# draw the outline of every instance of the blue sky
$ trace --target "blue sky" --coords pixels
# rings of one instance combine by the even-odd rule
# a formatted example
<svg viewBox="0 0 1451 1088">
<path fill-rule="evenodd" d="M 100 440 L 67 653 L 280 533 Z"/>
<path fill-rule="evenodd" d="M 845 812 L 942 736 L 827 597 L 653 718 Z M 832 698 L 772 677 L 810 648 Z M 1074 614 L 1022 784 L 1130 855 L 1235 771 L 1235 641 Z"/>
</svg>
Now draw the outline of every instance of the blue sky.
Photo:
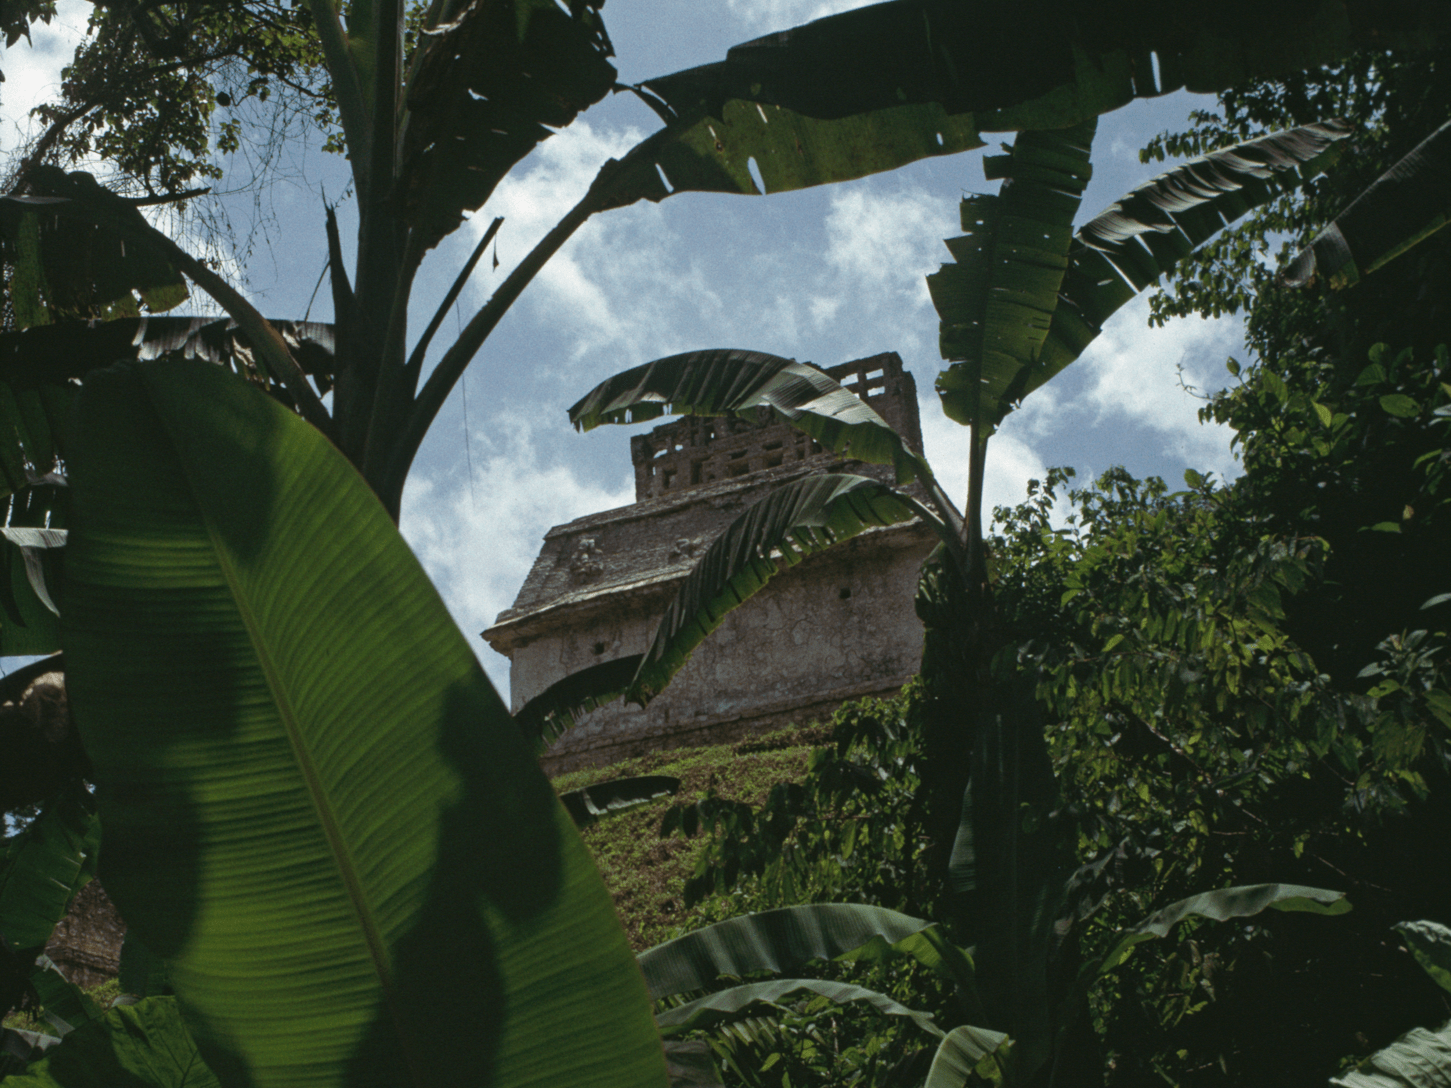
<svg viewBox="0 0 1451 1088">
<path fill-rule="evenodd" d="M 514 597 L 549 526 L 633 500 L 626 427 L 574 435 L 564 410 L 595 383 L 616 371 L 674 352 L 707 347 L 748 347 L 827 365 L 883 351 L 897 350 L 918 380 L 927 455 L 958 499 L 966 492 L 966 431 L 943 419 L 930 389 L 938 368 L 937 323 L 923 278 L 949 257 L 940 240 L 957 233 L 957 203 L 965 192 L 991 191 L 976 151 L 844 185 L 764 197 L 686 194 L 597 216 L 564 247 L 501 323 L 436 421 L 405 492 L 402 528 L 496 683 L 507 688 L 507 665 L 477 635 Z M 1198 402 L 1180 387 L 1180 366 L 1188 383 L 1211 391 L 1229 381 L 1224 359 L 1242 352 L 1242 331 L 1236 319 L 1178 321 L 1163 329 L 1148 329 L 1143 298 L 1122 309 L 1081 360 L 1010 416 L 989 449 L 988 504 L 1021 501 L 1027 480 L 1053 465 L 1074 465 L 1082 476 L 1116 464 L 1178 484 L 1186 467 L 1234 475 L 1227 432 L 1197 422 Z M 489 220 L 502 214 L 497 272 L 482 262 L 437 342 L 475 310 L 533 243 L 582 195 L 598 166 L 658 127 L 655 117 L 631 96 L 621 94 L 597 106 L 526 159 L 477 215 L 429 258 L 415 288 L 412 329 L 420 331 Z M 714 6 L 615 0 L 604 9 L 622 81 L 631 82 L 720 58 L 736 42 L 858 4 L 795 0 L 729 0 Z M 321 192 L 335 199 L 347 182 L 341 159 L 319 153 L 314 144 L 289 148 L 286 174 L 266 199 L 271 222 L 245 265 L 245 289 L 270 316 L 301 318 L 325 257 Z M 1137 149 L 1159 131 L 1184 127 L 1188 111 L 1213 100 L 1180 94 L 1127 107 L 1101 120 L 1083 219 L 1158 171 L 1138 163 Z M 80 0 L 63 0 L 57 28 L 6 52 L 0 102 L 0 151 L 15 148 L 26 107 L 52 85 L 90 6 Z M 226 210 L 244 228 L 256 216 L 251 197 L 232 198 Z M 331 319 L 325 286 L 311 310 L 313 319 Z M 234 176 L 246 174 L 246 163 L 222 161 Z M 348 232 L 351 205 L 339 210 Z"/>
</svg>

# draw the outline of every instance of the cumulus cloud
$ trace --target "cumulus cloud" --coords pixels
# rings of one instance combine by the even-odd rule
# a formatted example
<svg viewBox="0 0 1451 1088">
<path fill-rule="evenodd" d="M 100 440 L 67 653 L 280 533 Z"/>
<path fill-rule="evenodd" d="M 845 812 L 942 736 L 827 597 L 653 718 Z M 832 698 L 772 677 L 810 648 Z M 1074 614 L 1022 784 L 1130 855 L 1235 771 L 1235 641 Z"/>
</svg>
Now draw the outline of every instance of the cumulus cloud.
<svg viewBox="0 0 1451 1088">
<path fill-rule="evenodd" d="M 1028 480 L 1045 478 L 1047 469 L 1040 454 L 1009 423 L 990 440 L 984 475 L 983 515 L 986 522 L 996 506 L 1015 506 L 1026 499 Z M 947 418 L 933 397 L 919 402 L 925 455 L 951 499 L 961 508 L 965 505 L 968 488 L 970 445 L 969 430 Z"/>
<path fill-rule="evenodd" d="M 475 440 L 476 449 L 483 446 L 483 459 L 475 457 L 472 487 L 465 475 L 411 476 L 402 507 L 401 529 L 498 687 L 508 697 L 508 662 L 477 637 L 515 598 L 550 527 L 588 514 L 634 502 L 633 483 L 624 472 L 613 486 L 591 485 L 570 467 L 542 456 L 543 443 L 526 423 L 512 421 L 511 435 L 496 442 Z M 507 430 L 496 426 L 490 433 L 503 436 Z"/>
<path fill-rule="evenodd" d="M 1148 297 L 1140 296 L 1117 314 L 1077 363 L 1087 380 L 1086 407 L 1091 408 L 1100 426 L 1131 424 L 1155 432 L 1162 455 L 1180 460 L 1184 465 L 1233 477 L 1238 471 L 1229 448 L 1230 433 L 1226 427 L 1200 423 L 1196 415 L 1203 402 L 1185 391 L 1186 384 L 1204 395 L 1225 386 L 1224 360 L 1243 345 L 1243 326 L 1240 318 L 1203 319 L 1195 317 L 1178 319 L 1161 328 L 1147 327 Z"/>
<path fill-rule="evenodd" d="M 828 244 L 826 259 L 830 274 L 824 299 L 840 299 L 843 286 L 860 294 L 863 301 L 878 305 L 901 303 L 915 310 L 932 305 L 924 277 L 949 258 L 942 239 L 956 233 L 956 208 L 941 196 L 919 188 L 894 189 L 885 184 L 859 186 L 833 193 L 826 225 Z"/>
<path fill-rule="evenodd" d="M 591 218 L 546 265 L 525 295 L 524 305 L 536 317 L 545 316 L 552 332 L 566 339 L 569 358 L 576 362 L 590 353 L 608 349 L 616 356 L 643 359 L 662 352 L 678 338 L 681 324 L 720 307 L 720 300 L 684 251 L 662 207 L 643 202 Z M 543 143 L 523 166 L 505 179 L 470 228 L 476 239 L 496 214 L 505 217 L 497 245 L 502 267 L 492 276 L 475 277 L 476 303 L 583 197 L 600 166 L 610 158 L 619 158 L 645 137 L 635 128 L 596 127 L 583 119 Z"/>
<path fill-rule="evenodd" d="M 3 67 L 5 82 L 0 88 L 0 150 L 13 153 L 27 137 L 39 134 L 39 127 L 29 116 L 29 110 L 59 94 L 61 69 L 70 62 L 76 48 L 85 36 L 92 5 L 86 0 L 60 0 L 56 7 L 56 14 L 49 24 L 38 23 L 32 28 L 30 45 L 22 39 L 4 52 Z"/>
</svg>

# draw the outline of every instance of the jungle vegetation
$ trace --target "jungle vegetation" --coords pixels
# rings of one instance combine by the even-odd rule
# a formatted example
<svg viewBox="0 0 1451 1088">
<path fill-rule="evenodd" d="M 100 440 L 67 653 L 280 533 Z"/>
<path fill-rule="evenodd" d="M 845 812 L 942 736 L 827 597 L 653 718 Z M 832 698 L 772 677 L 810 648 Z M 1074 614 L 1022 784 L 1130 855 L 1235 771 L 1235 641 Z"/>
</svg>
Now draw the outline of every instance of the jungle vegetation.
<svg viewBox="0 0 1451 1088">
<path fill-rule="evenodd" d="M 294 87 L 339 134 L 360 202 L 358 261 L 350 274 L 332 242 L 333 327 L 271 320 L 139 213 L 143 202 L 181 193 L 196 142 L 119 166 L 147 196 L 37 162 L 5 199 L 7 516 L 6 653 L 63 649 L 76 761 L 23 834 L 7 844 L 0 879 L 0 998 L 38 1010 L 56 1035 L 7 1033 L 9 1080 L 25 1085 L 718 1083 L 1053 1084 L 1315 1081 L 1376 1053 L 1420 1056 L 1403 1083 L 1431 1084 L 1447 1033 L 1394 1037 L 1445 1018 L 1446 898 L 1433 846 L 1445 838 L 1446 608 L 1446 248 L 1444 4 L 1287 3 L 1243 19 L 1118 5 L 895 0 L 735 48 L 722 62 L 644 83 L 663 125 L 600 177 L 423 374 L 437 320 L 411 339 L 405 309 L 417 265 L 532 147 L 615 87 L 598 3 L 438 1 L 410 16 L 398 0 L 304 7 L 125 5 L 97 9 L 143 54 L 220 55 Z M 973 487 L 960 514 L 922 458 L 805 367 L 743 351 L 669 359 L 605 383 L 575 409 L 581 425 L 678 410 L 776 410 L 826 443 L 893 465 L 904 492 L 864 478 L 830 477 L 770 502 L 707 554 L 626 687 L 647 699 L 719 618 L 721 593 L 761 585 L 777 565 L 874 524 L 921 516 L 944 537 L 917 598 L 928 635 L 921 689 L 897 706 L 851 712 L 803 778 L 754 808 L 716 797 L 676 811 L 670 826 L 717 829 L 690 893 L 719 896 L 705 927 L 634 956 L 572 820 L 533 762 L 538 738 L 569 718 L 565 705 L 520 729 L 490 685 L 394 526 L 407 468 L 442 401 L 510 304 L 581 222 L 627 203 L 703 191 L 766 192 L 826 183 L 976 146 L 983 131 L 1019 133 L 989 168 L 1002 193 L 966 201 L 952 263 L 930 281 L 942 323 L 944 410 L 973 431 Z M 1165 274 L 1173 290 L 1160 309 L 1250 307 L 1253 357 L 1205 410 L 1237 430 L 1246 475 L 1228 487 L 1190 473 L 1183 492 L 1116 473 L 1074 492 L 1058 472 L 989 533 L 980 510 L 982 458 L 1000 420 L 1078 354 L 1112 311 Z M 1148 148 L 1207 152 L 1073 232 L 1098 113 L 1181 85 L 1224 92 L 1221 112 Z M 100 877 L 129 925 L 121 983 L 138 1001 L 103 1012 L 35 955 L 99 859 Z M 180 305 L 189 282 L 218 301 L 232 322 L 135 320 Z M 200 133 L 226 70 L 180 62 Z M 1275 283 L 1257 255 L 1285 231 L 1299 256 Z M 232 18 L 278 29 L 278 54 L 251 57 L 266 35 L 236 33 Z M 10 40 L 46 8 L 6 9 Z"/>
</svg>

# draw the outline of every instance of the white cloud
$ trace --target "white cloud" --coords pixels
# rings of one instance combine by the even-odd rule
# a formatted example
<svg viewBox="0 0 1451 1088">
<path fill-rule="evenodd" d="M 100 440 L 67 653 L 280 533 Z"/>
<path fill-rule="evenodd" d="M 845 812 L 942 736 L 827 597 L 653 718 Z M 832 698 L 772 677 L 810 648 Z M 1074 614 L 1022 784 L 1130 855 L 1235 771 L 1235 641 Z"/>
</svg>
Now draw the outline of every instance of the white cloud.
<svg viewBox="0 0 1451 1088">
<path fill-rule="evenodd" d="M 624 476 L 613 488 L 586 484 L 571 467 L 541 457 L 541 446 L 528 424 L 516 420 L 490 429 L 492 434 L 512 436 L 500 442 L 475 441 L 487 449 L 482 461 L 475 457 L 473 487 L 466 478 L 412 475 L 405 495 L 401 523 L 402 531 L 447 603 L 453 615 L 507 700 L 509 664 L 477 636 L 504 609 L 512 604 L 539 551 L 543 536 L 554 525 L 598 511 L 633 503 L 633 481 Z"/>
<path fill-rule="evenodd" d="M 949 258 L 942 240 L 956 232 L 955 204 L 941 196 L 919 188 L 893 190 L 886 184 L 856 186 L 833 193 L 826 223 L 827 239 L 826 263 L 830 272 L 820 286 L 822 292 L 812 303 L 813 312 L 831 318 L 845 295 L 871 309 L 902 305 L 909 313 L 932 306 L 924 277 Z"/>
<path fill-rule="evenodd" d="M 39 133 L 39 127 L 29 118 L 29 110 L 59 94 L 61 69 L 71 61 L 76 48 L 84 37 L 92 7 L 88 0 L 59 0 L 55 16 L 49 24 L 38 23 L 32 28 L 30 45 L 22 39 L 5 51 L 0 64 L 6 80 L 0 87 L 0 106 L 4 120 L 0 127 L 0 150 L 13 153 L 26 138 Z"/>
<path fill-rule="evenodd" d="M 1173 457 L 1188 466 L 1232 477 L 1239 473 L 1229 449 L 1230 433 L 1226 427 L 1200 423 L 1196 415 L 1203 402 L 1185 391 L 1180 379 L 1203 395 L 1225 386 L 1224 359 L 1243 346 L 1243 324 L 1238 318 L 1204 319 L 1194 317 L 1175 320 L 1160 329 L 1147 327 L 1148 298 L 1141 295 L 1112 318 L 1098 339 L 1091 344 L 1077 364 L 1089 382 L 1085 403 L 1096 412 L 1098 426 L 1119 425 L 1126 422 L 1158 432 L 1162 455 Z"/>
<path fill-rule="evenodd" d="M 1040 455 L 1008 425 L 989 440 L 984 477 L 984 494 L 982 511 L 985 523 L 990 520 L 995 506 L 1015 506 L 1026 499 L 1028 480 L 1046 478 L 1047 469 Z M 919 402 L 925 455 L 950 498 L 961 508 L 965 506 L 968 489 L 970 446 L 969 429 L 945 417 L 934 397 Z"/>
<path fill-rule="evenodd" d="M 548 262 L 525 294 L 524 307 L 568 341 L 568 357 L 575 361 L 608 347 L 614 356 L 644 359 L 678 349 L 679 326 L 721 308 L 721 301 L 680 244 L 660 206 L 643 202 L 591 218 Z M 587 121 L 579 121 L 542 144 L 523 168 L 505 179 L 471 227 L 476 239 L 496 214 L 505 217 L 498 244 L 501 266 L 492 276 L 476 276 L 474 289 L 481 294 L 492 289 L 584 195 L 600 167 L 608 158 L 619 158 L 644 137 L 639 130 L 596 128 Z"/>
</svg>

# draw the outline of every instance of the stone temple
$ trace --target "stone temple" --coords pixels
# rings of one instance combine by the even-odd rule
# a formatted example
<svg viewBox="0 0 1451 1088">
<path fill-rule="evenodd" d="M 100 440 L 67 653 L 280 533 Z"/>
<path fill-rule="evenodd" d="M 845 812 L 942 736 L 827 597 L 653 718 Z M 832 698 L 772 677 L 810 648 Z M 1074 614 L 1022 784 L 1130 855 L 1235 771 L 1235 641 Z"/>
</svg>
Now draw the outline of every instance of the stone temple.
<svg viewBox="0 0 1451 1088">
<path fill-rule="evenodd" d="M 644 653 L 679 584 L 716 536 L 748 506 L 777 486 L 809 474 L 845 471 L 892 481 L 892 469 L 832 455 L 764 409 L 756 422 L 733 417 L 686 417 L 630 439 L 637 498 L 633 505 L 588 516 L 551 529 L 517 599 L 482 636 L 511 662 L 511 701 L 513 710 L 572 672 L 621 656 Z M 551 774 L 675 746 L 720 743 L 830 713 L 844 700 L 894 693 L 919 669 L 923 634 L 913 606 L 919 566 L 937 539 L 930 529 L 916 521 L 864 533 L 779 573 L 763 590 L 731 613 L 647 709 L 616 702 L 587 714 L 547 752 L 543 763 Z M 894 352 L 831 367 L 827 373 L 863 398 L 918 450 L 922 447 L 915 384 Z"/>
</svg>

